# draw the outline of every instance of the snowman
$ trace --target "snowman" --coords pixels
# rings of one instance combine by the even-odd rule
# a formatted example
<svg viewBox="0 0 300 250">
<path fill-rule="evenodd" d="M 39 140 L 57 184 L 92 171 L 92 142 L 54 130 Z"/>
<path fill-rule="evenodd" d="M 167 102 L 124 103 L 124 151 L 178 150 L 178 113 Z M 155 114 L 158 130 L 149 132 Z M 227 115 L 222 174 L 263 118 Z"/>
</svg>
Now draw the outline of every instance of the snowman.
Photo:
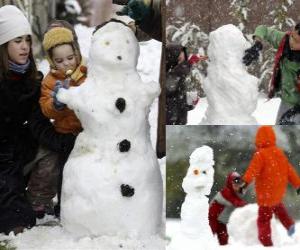
<svg viewBox="0 0 300 250">
<path fill-rule="evenodd" d="M 186 194 L 184 201 L 181 208 L 181 230 L 176 234 L 172 238 L 170 245 L 167 249 L 174 250 L 184 250 L 188 248 L 190 250 L 207 249 L 205 250 L 216 249 L 218 246 L 217 241 L 213 236 L 209 226 L 208 217 L 209 202 L 207 196 L 210 194 L 213 183 L 214 171 L 213 164 L 214 166 L 213 151 L 210 147 L 205 145 L 194 150 L 190 157 L 189 163 L 190 163 L 187 173 L 183 180 L 182 186 Z"/>
<path fill-rule="evenodd" d="M 258 79 L 247 72 L 245 67 L 242 62 L 244 52 L 250 45 L 243 36 L 243 33 L 235 26 L 230 24 L 221 27 L 209 34 L 209 45 L 208 49 L 209 63 L 207 71 L 208 75 L 204 82 L 203 87 L 207 97 L 208 106 L 204 120 L 200 123 L 205 124 L 228 125 L 254 125 L 258 123 L 252 115 L 256 108 L 258 99 Z"/>
<path fill-rule="evenodd" d="M 82 124 L 83 132 L 78 135 L 74 148 L 64 168 L 63 179 L 61 209 L 61 220 L 63 227 L 77 237 L 89 236 L 118 236 L 128 238 L 144 238 L 161 233 L 162 221 L 163 186 L 158 162 L 150 141 L 150 137 L 148 117 L 150 106 L 160 91 L 159 84 L 154 82 L 143 83 L 136 69 L 139 52 L 139 46 L 134 34 L 126 25 L 117 20 L 113 20 L 97 28 L 93 35 L 90 49 L 88 75 L 85 83 L 80 86 L 60 90 L 57 97 L 62 102 L 75 111 Z"/>
<path fill-rule="evenodd" d="M 184 234 L 188 237 L 193 238 L 198 238 L 202 235 L 206 236 L 211 234 L 208 221 L 208 214 L 209 204 L 207 196 L 210 194 L 213 183 L 214 171 L 213 165 L 214 165 L 213 155 L 213 151 L 210 147 L 205 145 L 194 150 L 190 157 L 189 163 L 190 163 L 187 173 L 183 181 L 182 186 L 186 194 L 186 196 L 181 208 L 181 229 Z"/>
</svg>

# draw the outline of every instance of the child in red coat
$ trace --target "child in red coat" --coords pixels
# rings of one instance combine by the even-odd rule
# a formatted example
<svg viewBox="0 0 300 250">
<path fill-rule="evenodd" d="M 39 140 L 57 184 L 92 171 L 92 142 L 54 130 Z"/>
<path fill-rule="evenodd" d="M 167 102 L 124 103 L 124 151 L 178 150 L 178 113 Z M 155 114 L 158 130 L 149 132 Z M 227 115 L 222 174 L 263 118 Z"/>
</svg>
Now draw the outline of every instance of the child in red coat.
<svg viewBox="0 0 300 250">
<path fill-rule="evenodd" d="M 209 212 L 209 224 L 211 228 L 213 234 L 217 234 L 218 240 L 220 245 L 224 245 L 228 244 L 228 239 L 229 237 L 227 231 L 227 224 L 229 220 L 231 214 L 235 208 L 244 206 L 244 205 L 248 204 L 240 198 L 243 194 L 243 189 L 244 183 L 242 180 L 240 175 L 236 172 L 233 172 L 228 174 L 226 182 L 226 186 L 220 191 L 217 193 L 210 203 Z"/>
</svg>

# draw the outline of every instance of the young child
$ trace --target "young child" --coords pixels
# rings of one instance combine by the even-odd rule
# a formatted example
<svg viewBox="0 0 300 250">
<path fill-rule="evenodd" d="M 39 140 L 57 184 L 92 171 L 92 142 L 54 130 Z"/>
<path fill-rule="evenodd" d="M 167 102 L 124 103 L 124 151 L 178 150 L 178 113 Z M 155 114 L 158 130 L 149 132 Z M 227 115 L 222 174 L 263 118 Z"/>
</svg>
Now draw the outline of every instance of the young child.
<svg viewBox="0 0 300 250">
<path fill-rule="evenodd" d="M 71 133 L 77 136 L 82 130 L 80 122 L 73 111 L 68 108 L 65 104 L 58 101 L 56 96 L 60 88 L 68 88 L 71 86 L 79 86 L 86 78 L 86 67 L 84 63 L 77 43 L 70 29 L 63 27 L 55 27 L 48 30 L 44 35 L 43 46 L 47 56 L 50 66 L 50 71 L 46 76 L 42 83 L 40 103 L 42 111 L 46 117 L 54 120 L 54 125 L 57 132 L 64 134 Z M 58 162 L 58 165 L 60 173 L 58 188 L 58 199 L 57 216 L 59 216 L 60 194 L 62 180 L 62 170 L 70 152 L 60 154 Z"/>
<path fill-rule="evenodd" d="M 243 178 L 244 181 L 248 184 L 255 180 L 255 186 L 257 203 L 259 207 L 257 222 L 258 230 L 258 237 L 261 243 L 265 246 L 272 246 L 273 244 L 271 237 L 271 228 L 270 223 L 273 213 L 277 216 L 280 221 L 287 230 L 290 237 L 295 231 L 295 222 L 288 214 L 282 202 L 289 181 L 295 188 L 298 188 L 297 193 L 299 193 L 300 179 L 296 172 L 291 165 L 282 150 L 276 146 L 276 137 L 272 127 L 270 126 L 262 126 L 257 131 L 255 144 L 257 149 Z"/>
<path fill-rule="evenodd" d="M 235 208 L 243 206 L 247 204 L 241 197 L 243 194 L 243 189 L 244 183 L 242 180 L 240 175 L 236 172 L 233 172 L 228 174 L 226 181 L 226 186 L 222 190 L 217 193 L 210 203 L 209 212 L 209 224 L 211 228 L 213 234 L 217 234 L 218 240 L 220 245 L 224 245 L 228 244 L 228 239 L 229 237 L 227 231 L 227 224 L 229 220 L 231 214 Z"/>
</svg>

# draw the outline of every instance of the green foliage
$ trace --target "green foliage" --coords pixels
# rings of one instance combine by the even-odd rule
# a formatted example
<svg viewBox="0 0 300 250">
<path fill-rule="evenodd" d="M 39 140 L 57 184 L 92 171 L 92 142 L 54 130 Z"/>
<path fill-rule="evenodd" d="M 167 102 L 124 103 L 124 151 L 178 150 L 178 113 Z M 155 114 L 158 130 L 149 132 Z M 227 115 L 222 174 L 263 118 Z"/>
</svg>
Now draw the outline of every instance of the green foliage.
<svg viewBox="0 0 300 250">
<path fill-rule="evenodd" d="M 16 250 L 16 248 L 14 247 L 9 246 L 9 242 L 6 240 L 2 241 L 0 241 L 0 250 Z"/>
<path fill-rule="evenodd" d="M 250 9 L 248 7 L 250 0 L 233 0 L 231 4 L 231 8 L 234 10 L 229 13 L 233 16 L 238 19 L 239 24 L 239 28 L 243 31 L 246 26 L 247 26 L 248 22 L 248 11 L 250 11 Z"/>
</svg>

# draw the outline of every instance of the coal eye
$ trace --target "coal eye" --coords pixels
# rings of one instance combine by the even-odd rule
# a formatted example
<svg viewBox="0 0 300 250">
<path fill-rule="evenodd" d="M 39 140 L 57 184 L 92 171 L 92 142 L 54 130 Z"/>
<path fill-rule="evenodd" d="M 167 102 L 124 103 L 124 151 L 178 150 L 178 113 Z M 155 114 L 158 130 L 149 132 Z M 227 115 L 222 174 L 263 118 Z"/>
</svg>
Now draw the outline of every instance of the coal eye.
<svg viewBox="0 0 300 250">
<path fill-rule="evenodd" d="M 111 42 L 107 41 L 106 40 L 105 45 L 109 46 L 107 45 L 110 45 L 110 43 Z"/>
<path fill-rule="evenodd" d="M 208 173 L 206 171 L 202 171 L 202 173 L 206 175 Z"/>
</svg>

